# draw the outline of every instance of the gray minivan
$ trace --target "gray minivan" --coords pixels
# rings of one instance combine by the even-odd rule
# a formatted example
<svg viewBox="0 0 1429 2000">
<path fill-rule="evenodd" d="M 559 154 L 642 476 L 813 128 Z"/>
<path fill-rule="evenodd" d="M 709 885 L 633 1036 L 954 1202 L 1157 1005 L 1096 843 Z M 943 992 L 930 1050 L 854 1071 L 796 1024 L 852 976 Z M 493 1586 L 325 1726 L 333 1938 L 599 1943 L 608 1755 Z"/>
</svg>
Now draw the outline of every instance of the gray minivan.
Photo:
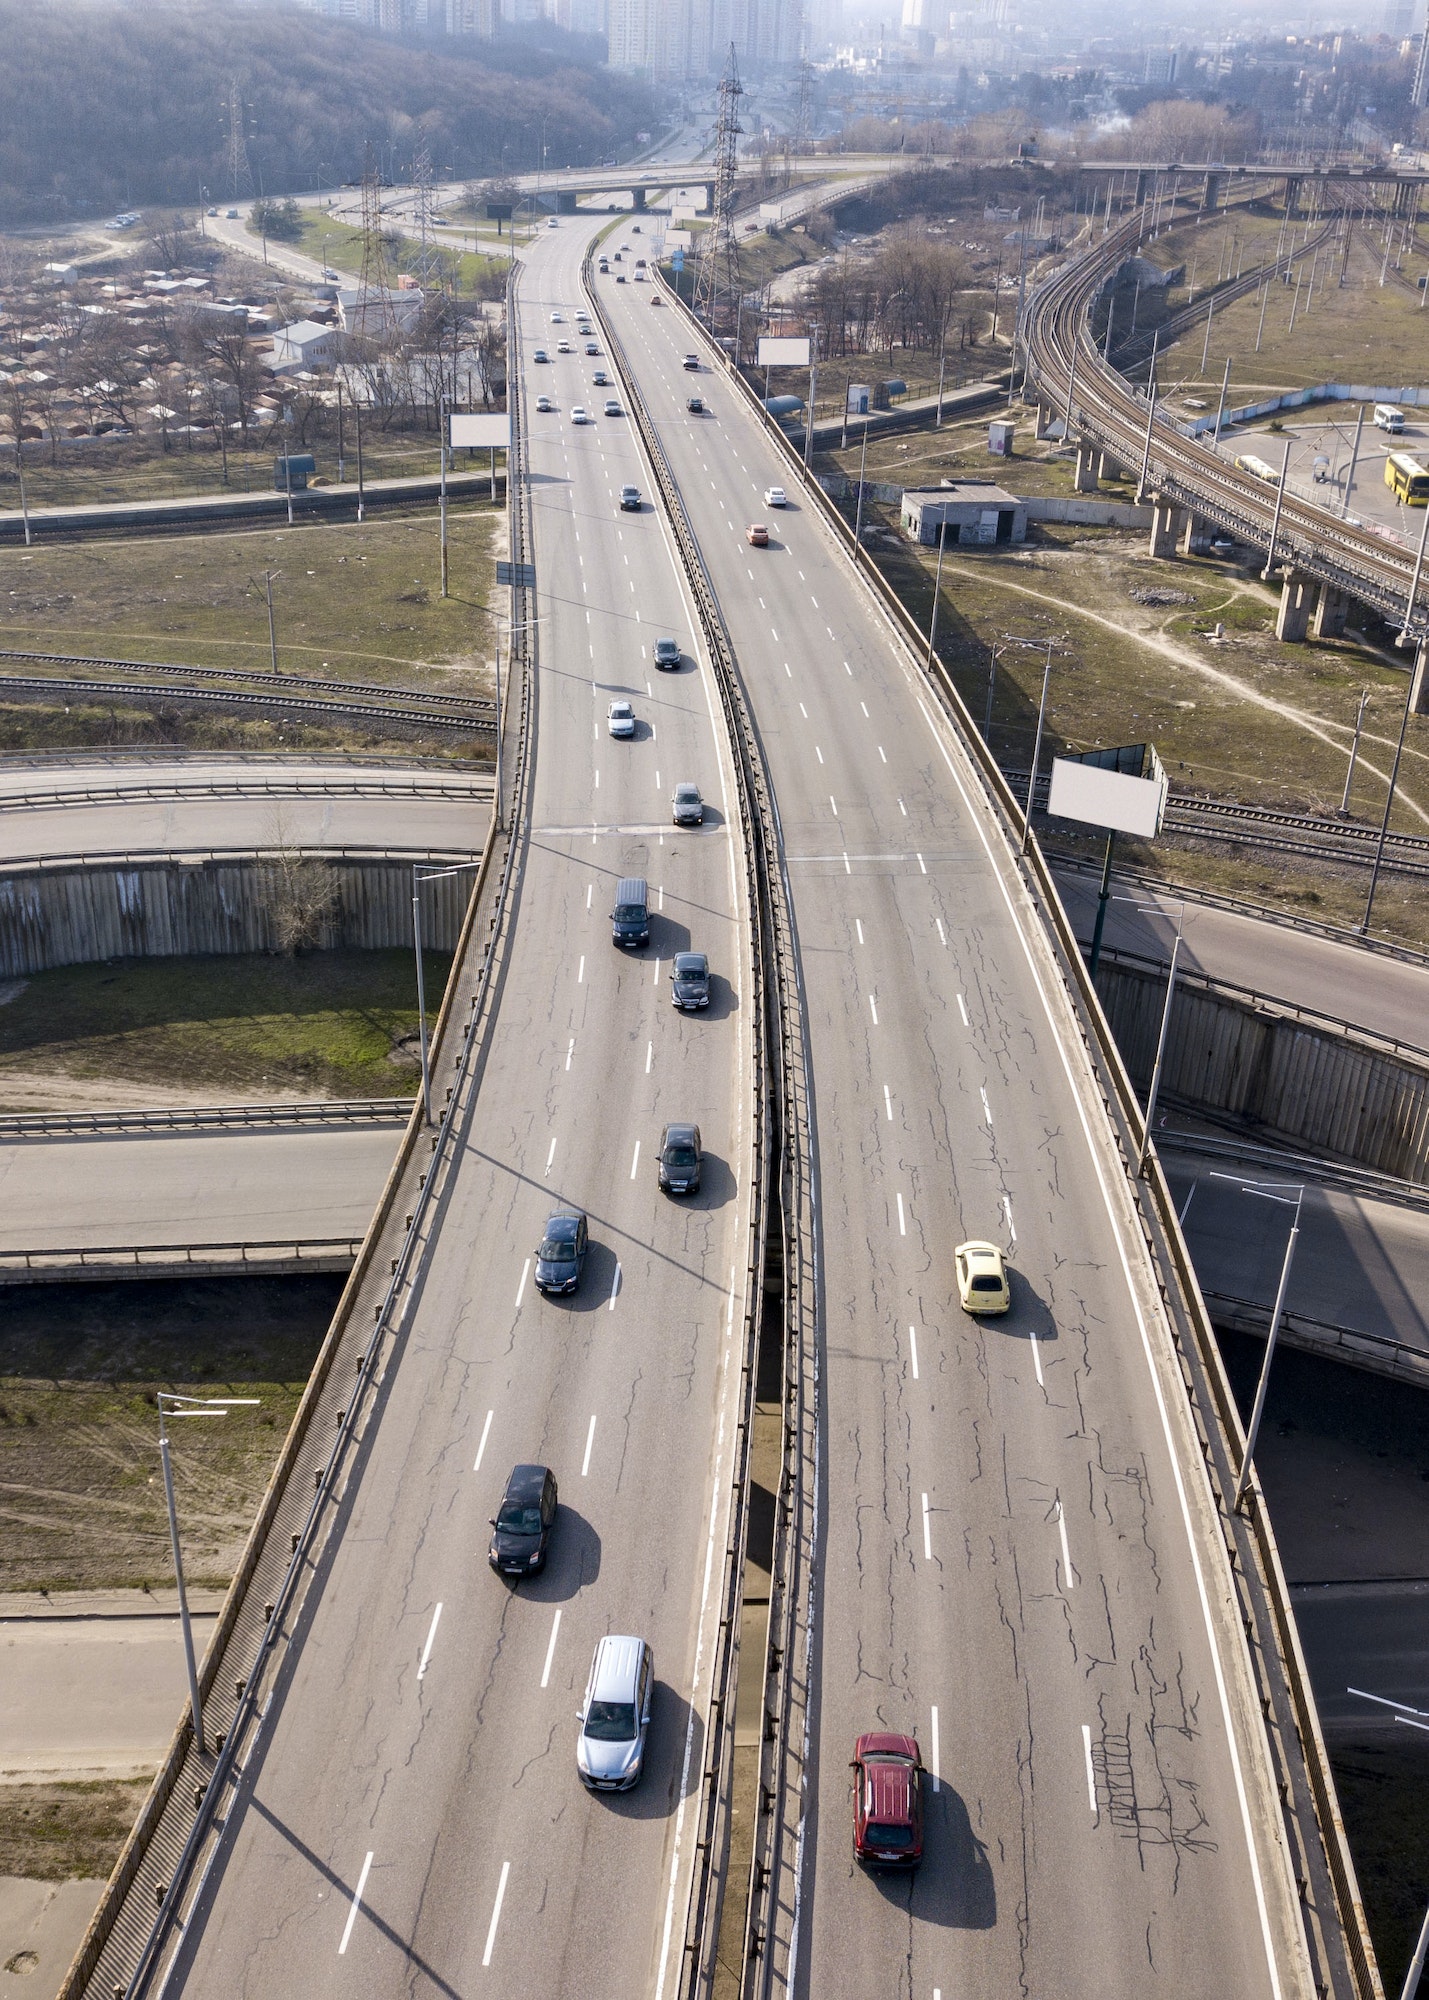
<svg viewBox="0 0 1429 2000">
<path fill-rule="evenodd" d="M 648 942 L 648 888 L 644 878 L 624 878 L 618 882 L 611 916 L 613 941 L 624 948 L 642 946 Z"/>
<path fill-rule="evenodd" d="M 637 1783 L 641 1775 L 653 1693 L 653 1656 L 649 1645 L 639 1637 L 608 1635 L 597 1641 L 585 1696 L 576 1717 L 581 1726 L 577 1746 L 577 1769 L 587 1787 L 598 1790 L 627 1790 Z"/>
</svg>

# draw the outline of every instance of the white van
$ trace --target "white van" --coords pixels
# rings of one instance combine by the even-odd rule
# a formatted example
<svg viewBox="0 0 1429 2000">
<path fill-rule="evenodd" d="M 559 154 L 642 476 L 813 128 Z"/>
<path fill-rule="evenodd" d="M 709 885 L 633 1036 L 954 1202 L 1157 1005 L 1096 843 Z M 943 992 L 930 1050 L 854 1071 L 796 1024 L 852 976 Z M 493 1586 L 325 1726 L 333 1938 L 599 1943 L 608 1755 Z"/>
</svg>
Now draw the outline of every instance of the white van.
<svg viewBox="0 0 1429 2000">
<path fill-rule="evenodd" d="M 1375 405 L 1373 422 L 1376 427 L 1390 434 L 1401 434 L 1405 427 L 1405 415 L 1401 409 L 1393 405 L 1381 403 Z"/>
</svg>

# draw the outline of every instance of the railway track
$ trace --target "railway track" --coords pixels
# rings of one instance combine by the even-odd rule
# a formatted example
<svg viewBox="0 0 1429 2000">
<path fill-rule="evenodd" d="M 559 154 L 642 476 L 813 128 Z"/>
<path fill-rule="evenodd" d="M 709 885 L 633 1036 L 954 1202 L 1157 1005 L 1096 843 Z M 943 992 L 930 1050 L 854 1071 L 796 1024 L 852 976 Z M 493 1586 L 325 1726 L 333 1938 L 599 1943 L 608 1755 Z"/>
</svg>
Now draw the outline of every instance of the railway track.
<svg viewBox="0 0 1429 2000">
<path fill-rule="evenodd" d="M 354 701 L 378 696 L 390 706 L 412 705 L 424 710 L 442 710 L 479 720 L 494 718 L 495 703 L 488 699 L 393 687 L 372 683 L 356 683 L 284 673 L 276 678 L 285 689 L 311 690 L 331 699 Z M 60 655 L 0 649 L 0 665 L 9 662 L 75 668 L 93 668 L 109 672 L 182 676 L 185 683 L 239 682 L 273 684 L 273 675 L 240 668 L 209 668 L 188 664 Z"/>
<path fill-rule="evenodd" d="M 1146 459 L 1145 490 L 1267 552 L 1267 565 L 1298 569 L 1378 609 L 1410 639 L 1425 635 L 1423 585 L 1410 605 L 1417 567 L 1412 552 L 1390 545 L 1367 527 L 1350 525 L 1286 489 L 1283 494 L 1242 473 L 1206 445 L 1184 436 L 1163 419 L 1149 425 L 1146 403 L 1124 376 L 1107 364 L 1090 335 L 1089 309 L 1107 274 L 1139 244 L 1145 224 L 1145 209 L 1137 211 L 1084 253 L 1048 276 L 1029 297 L 1019 331 L 1027 361 L 1026 382 L 1054 412 L 1071 418 L 1069 428 L 1125 466 L 1139 470 Z"/>
<path fill-rule="evenodd" d="M 310 717 L 366 723 L 377 721 L 412 728 L 495 736 L 494 710 L 483 715 L 453 711 L 449 706 L 427 707 L 415 704 L 343 702 L 188 684 L 157 685 L 140 682 L 32 676 L 0 676 L 0 700 L 17 696 L 34 700 L 64 696 L 76 701 L 97 700 L 164 703 L 187 702 L 222 708 L 236 708 L 271 717 Z"/>
</svg>

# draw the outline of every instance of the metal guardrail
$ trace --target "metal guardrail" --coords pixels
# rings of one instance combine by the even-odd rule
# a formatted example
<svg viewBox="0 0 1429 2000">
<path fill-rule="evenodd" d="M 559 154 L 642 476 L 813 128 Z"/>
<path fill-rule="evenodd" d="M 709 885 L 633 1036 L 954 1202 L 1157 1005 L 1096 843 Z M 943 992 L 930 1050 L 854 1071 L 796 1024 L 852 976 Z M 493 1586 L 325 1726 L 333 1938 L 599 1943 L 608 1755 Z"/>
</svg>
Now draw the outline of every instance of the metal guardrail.
<svg viewBox="0 0 1429 2000">
<path fill-rule="evenodd" d="M 1292 1310 L 1282 1310 L 1279 1340 L 1300 1350 L 1423 1387 L 1429 1387 L 1429 1350 L 1385 1336 L 1320 1320 Z M 1218 1324 L 1229 1331 L 1264 1338 L 1269 1328 L 1272 1306 L 1209 1290 L 1203 1295 Z"/>
<path fill-rule="evenodd" d="M 707 1729 L 697 1811 L 696 1869 L 685 1930 L 678 1990 L 681 2000 L 701 2000 L 713 1991 L 730 1840 L 735 1713 L 749 1510 L 749 1461 L 759 1337 L 776 1229 L 783 1304 L 783 1445 L 776 1518 L 765 1684 L 765 1743 L 781 1749 L 788 1736 L 799 1656 L 792 1637 L 807 1608 L 815 1467 L 814 1339 L 818 1304 L 809 1101 L 801 985 L 777 808 L 734 649 L 657 431 L 635 383 L 622 342 L 604 316 L 590 278 L 589 254 L 582 277 L 621 379 L 694 597 L 734 758 L 754 944 L 755 1178 L 751 1209 L 740 1411 Z M 777 1852 L 788 1802 L 782 1784 L 766 1793 L 761 1772 L 755 1866 L 765 1828 L 772 1821 Z"/>
<path fill-rule="evenodd" d="M 363 1243 L 362 1237 L 258 1239 L 169 1244 L 60 1246 L 22 1249 L 0 1248 L 0 1285 L 18 1273 L 52 1275 L 57 1268 L 93 1276 L 116 1272 L 139 1273 L 152 1269 L 170 1276 L 176 1266 L 200 1272 L 221 1265 L 226 1271 L 234 1266 L 264 1270 L 283 1263 L 309 1263 L 315 1268 L 331 1268 L 332 1260 L 354 1261 Z"/>
<path fill-rule="evenodd" d="M 500 842 L 488 839 L 477 871 L 453 970 L 432 1036 L 433 1072 L 441 1071 L 456 1037 L 455 1083 L 447 1092 L 439 1126 L 369 1332 L 359 1332 L 353 1315 L 364 1285 L 372 1276 L 377 1249 L 426 1128 L 417 1104 L 258 1512 L 200 1671 L 200 1696 L 217 1753 L 198 1757 L 188 1705 L 57 1999 L 136 2000 L 148 1991 L 160 1952 L 182 1910 L 193 1910 L 219 1847 L 215 1842 L 194 1884 L 202 1849 L 241 1775 L 237 1751 L 261 1729 L 268 1708 L 259 1691 L 275 1669 L 276 1646 L 294 1638 L 290 1620 L 303 1586 L 314 1575 L 316 1550 L 335 1514 L 343 1471 L 350 1466 L 380 1370 L 376 1364 L 403 1336 L 402 1316 L 429 1245 L 434 1192 L 459 1153 L 457 1121 L 477 1092 L 514 921 L 514 886 L 523 865 L 532 761 L 529 753 L 536 691 L 532 622 L 519 614 L 512 696 L 518 744 L 511 781 L 515 836 L 505 843 L 489 929 L 464 1029 L 454 1023 L 459 975 L 477 949 L 477 916 Z M 530 545 L 529 492 L 525 478 L 519 382 L 512 381 L 510 544 L 518 563 Z M 313 1449 L 314 1427 L 320 1410 L 337 1419 L 331 1444 Z M 338 1358 L 358 1347 L 350 1389 L 333 1380 Z M 304 1503 L 294 1474 L 304 1457 L 313 1471 L 313 1495 Z M 257 1610 L 252 1593 L 262 1575 L 272 1598 Z M 508 321 L 512 326 L 519 266 L 508 281 Z M 512 596 L 519 607 L 526 595 L 518 585 Z"/>
<path fill-rule="evenodd" d="M 422 802 L 461 800 L 490 805 L 491 781 L 419 779 L 406 783 L 377 776 L 367 779 L 355 775 L 327 780 L 316 776 L 251 780 L 213 778 L 207 780 L 117 783 L 107 786 L 92 784 L 39 792 L 9 793 L 0 786 L 0 813 L 86 804 L 128 804 L 137 801 L 170 801 L 216 799 L 362 798 Z"/>
<path fill-rule="evenodd" d="M 0 675 L 0 703 L 18 697 L 52 699 L 63 694 L 84 701 L 187 703 L 254 710 L 265 715 L 317 716 L 365 723 L 380 722 L 424 729 L 459 731 L 463 734 L 492 734 L 495 714 L 459 714 L 447 708 L 423 708 L 307 699 L 235 689 L 216 689 L 184 683 L 164 687 L 145 683 Z"/>
<path fill-rule="evenodd" d="M 1369 1169 L 1299 1151 L 1269 1146 L 1237 1136 L 1229 1120 L 1222 1124 L 1227 1136 L 1158 1129 L 1157 1146 L 1169 1155 L 1236 1162 L 1257 1171 L 1300 1176 L 1308 1182 L 1429 1214 L 1429 1188 Z"/>
<path fill-rule="evenodd" d="M 1244 1514 L 1231 1505 L 1245 1439 L 1241 1420 L 1154 1143 L 1142 1179 L 1136 1173 L 1146 1122 L 1036 838 L 1019 858 L 1025 881 L 1053 946 L 1116 1142 L 1169 1325 L 1229 1559 L 1273 1768 L 1279 1781 L 1285 1836 L 1302 1889 L 1301 1905 L 1305 1939 L 1322 1993 L 1383 2000 L 1382 1986 L 1268 1509 L 1253 1470 Z M 939 655 L 928 661 L 926 637 L 816 481 L 805 482 L 802 463 L 777 428 L 767 424 L 815 511 L 869 585 L 892 637 L 935 700 L 966 752 L 1013 853 L 1021 851 L 1025 818 Z M 757 395 L 719 349 L 713 352 L 758 416 L 762 415 Z M 688 323 L 710 347 L 705 331 L 682 304 Z"/>
<path fill-rule="evenodd" d="M 398 1097 L 343 1100 L 309 1100 L 285 1103 L 221 1106 L 166 1107 L 64 1112 L 0 1113 L 0 1141 L 127 1134 L 158 1134 L 322 1126 L 344 1127 L 393 1122 L 407 1123 L 412 1113 L 412 1099 Z"/>
<path fill-rule="evenodd" d="M 170 848 L 80 851 L 64 854 L 6 856 L 0 852 L 0 876 L 61 872 L 74 869 L 133 868 L 163 866 L 200 866 L 216 863 L 315 860 L 328 863 L 347 861 L 362 864 L 420 861 L 459 863 L 472 858 L 471 848 L 367 846 L 349 843 L 334 847 L 299 842 L 287 847 L 248 845 L 186 849 Z"/>
</svg>

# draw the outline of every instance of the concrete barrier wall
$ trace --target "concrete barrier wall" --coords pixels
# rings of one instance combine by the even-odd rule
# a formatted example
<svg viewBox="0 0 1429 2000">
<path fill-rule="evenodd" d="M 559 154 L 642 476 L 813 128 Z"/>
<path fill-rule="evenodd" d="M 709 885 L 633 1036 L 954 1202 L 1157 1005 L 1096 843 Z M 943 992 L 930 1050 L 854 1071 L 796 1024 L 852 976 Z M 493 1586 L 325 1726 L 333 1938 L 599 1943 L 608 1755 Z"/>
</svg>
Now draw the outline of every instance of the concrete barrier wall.
<svg viewBox="0 0 1429 2000">
<path fill-rule="evenodd" d="M 1262 417 L 1324 401 L 1345 401 L 1361 403 L 1387 403 L 1405 407 L 1429 406 L 1429 389 L 1410 387 L 1390 387 L 1360 384 L 1322 383 L 1308 388 L 1291 391 L 1226 411 L 1221 421 L 1222 428 L 1255 421 Z M 1216 429 L 1217 417 L 1211 414 L 1180 423 L 1176 427 L 1184 436 L 1195 437 Z"/>
<path fill-rule="evenodd" d="M 1027 521 L 1149 528 L 1153 520 L 1153 507 L 1084 498 L 1048 496 L 1024 498 L 1020 503 L 1025 509 Z"/>
<path fill-rule="evenodd" d="M 1179 979 L 1167 1042 L 1162 1101 L 1239 1121 L 1259 1135 L 1303 1151 L 1324 1152 L 1412 1183 L 1429 1184 L 1429 1065 L 1325 1024 L 1319 1027 L 1193 975 Z M 1112 961 L 1103 956 L 1096 985 L 1127 1066 L 1141 1091 L 1149 1085 L 1165 992 L 1165 973 Z"/>
<path fill-rule="evenodd" d="M 123 957 L 283 951 L 299 943 L 316 948 L 383 948 L 412 944 L 411 863 L 302 860 L 295 862 L 255 858 L 48 870 L 0 877 L 0 978 L 26 975 L 57 966 Z M 454 949 L 473 877 L 467 872 L 422 885 L 423 940 L 437 950 Z"/>
</svg>

